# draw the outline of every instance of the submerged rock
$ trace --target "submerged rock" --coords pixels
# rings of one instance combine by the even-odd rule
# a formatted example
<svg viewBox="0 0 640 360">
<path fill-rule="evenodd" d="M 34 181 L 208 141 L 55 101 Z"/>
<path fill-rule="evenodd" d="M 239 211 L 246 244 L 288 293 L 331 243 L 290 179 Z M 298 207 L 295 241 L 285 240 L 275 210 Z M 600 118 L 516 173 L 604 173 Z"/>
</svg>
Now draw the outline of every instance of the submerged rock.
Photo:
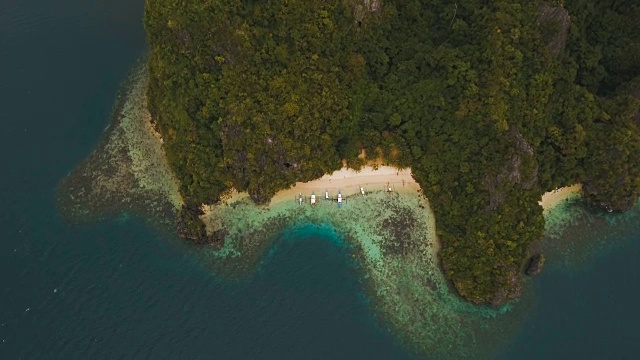
<svg viewBox="0 0 640 360">
<path fill-rule="evenodd" d="M 196 206 L 183 205 L 179 216 L 176 222 L 177 231 L 183 239 L 189 240 L 198 243 L 202 243 L 206 242 L 207 235 L 205 225 L 200 221 L 199 216 L 203 214 L 202 210 Z"/>
<path fill-rule="evenodd" d="M 197 244 L 211 245 L 217 248 L 221 248 L 224 244 L 224 239 L 227 233 L 227 231 L 223 228 L 217 229 L 208 234 L 205 224 L 200 220 L 200 216 L 205 215 L 200 206 L 194 206 L 184 205 L 176 222 L 177 231 L 182 238 Z"/>
<path fill-rule="evenodd" d="M 532 256 L 528 259 L 528 264 L 525 270 L 525 274 L 529 276 L 533 276 L 539 274 L 544 266 L 545 260 L 544 256 L 541 254 L 536 254 Z"/>
</svg>

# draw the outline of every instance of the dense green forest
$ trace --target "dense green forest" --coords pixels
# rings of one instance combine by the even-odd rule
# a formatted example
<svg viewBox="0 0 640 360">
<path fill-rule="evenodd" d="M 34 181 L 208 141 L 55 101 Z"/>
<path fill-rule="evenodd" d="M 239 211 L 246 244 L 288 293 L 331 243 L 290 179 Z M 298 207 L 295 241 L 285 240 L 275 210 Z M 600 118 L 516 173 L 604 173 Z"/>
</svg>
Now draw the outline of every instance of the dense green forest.
<svg viewBox="0 0 640 360">
<path fill-rule="evenodd" d="M 546 190 L 583 182 L 586 197 L 609 211 L 627 211 L 640 196 L 640 32 L 637 27 L 640 7 L 636 0 L 568 1 L 490 0 L 200 0 L 194 1 L 146 0 L 145 24 L 150 48 L 149 106 L 164 141 L 170 163 L 182 184 L 181 192 L 189 206 L 217 202 L 221 193 L 231 187 L 249 192 L 256 203 L 267 203 L 276 191 L 340 168 L 343 160 L 356 169 L 364 160 L 356 157 L 361 150 L 401 167 L 410 166 L 434 210 L 443 247 L 440 253 L 443 269 L 460 295 L 476 303 L 502 303 L 520 295 L 521 269 L 529 243 L 543 236 L 544 222 L 538 200 Z"/>
</svg>

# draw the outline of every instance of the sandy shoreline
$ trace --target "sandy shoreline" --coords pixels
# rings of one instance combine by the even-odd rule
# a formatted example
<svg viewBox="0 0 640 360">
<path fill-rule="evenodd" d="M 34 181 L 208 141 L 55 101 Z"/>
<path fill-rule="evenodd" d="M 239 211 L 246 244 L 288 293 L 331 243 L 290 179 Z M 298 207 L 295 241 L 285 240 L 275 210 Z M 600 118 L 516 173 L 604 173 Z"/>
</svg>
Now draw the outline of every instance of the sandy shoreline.
<svg viewBox="0 0 640 360">
<path fill-rule="evenodd" d="M 319 202 L 325 198 L 325 192 L 329 192 L 329 197 L 335 199 L 339 190 L 343 197 L 347 197 L 360 194 L 361 186 L 366 193 L 377 191 L 384 191 L 391 187 L 393 191 L 405 193 L 416 193 L 420 192 L 420 185 L 412 178 L 411 169 L 400 169 L 390 166 L 379 166 L 375 168 L 371 166 L 365 166 L 359 171 L 347 168 L 343 168 L 330 174 L 326 174 L 320 178 L 307 182 L 298 182 L 291 187 L 277 192 L 272 199 L 268 206 L 271 207 L 284 202 L 296 202 L 300 193 L 308 201 L 311 194 L 315 193 Z M 579 193 L 583 187 L 580 183 L 560 188 L 544 193 L 539 203 L 546 212 L 561 202 Z M 233 190 L 222 197 L 223 203 L 230 203 L 250 198 L 246 192 L 239 193 Z M 206 213 L 213 210 L 208 206 L 203 206 Z"/>
<path fill-rule="evenodd" d="M 307 182 L 298 182 L 290 188 L 277 192 L 271 200 L 269 207 L 288 201 L 295 202 L 300 194 L 308 200 L 313 192 L 315 193 L 319 201 L 325 199 L 325 192 L 329 192 L 329 198 L 335 199 L 339 190 L 343 197 L 360 195 L 360 188 L 364 188 L 365 194 L 376 191 L 384 191 L 390 186 L 394 192 L 412 192 L 417 194 L 420 189 L 419 184 L 413 179 L 410 169 L 400 169 L 390 166 L 378 166 L 376 170 L 371 166 L 364 166 L 359 172 L 352 169 L 343 168 L 330 174 L 326 174 L 320 178 Z M 240 193 L 232 191 L 221 199 L 226 203 L 231 203 L 248 198 L 250 196 L 245 192 Z M 204 206 L 205 213 L 212 210 L 208 207 Z"/>
<path fill-rule="evenodd" d="M 559 188 L 544 194 L 539 202 L 539 204 L 543 207 L 544 211 L 548 211 L 557 205 L 561 202 L 577 194 L 579 194 L 582 188 L 582 184 L 575 184 L 570 186 Z"/>
<path fill-rule="evenodd" d="M 362 187 L 366 193 L 374 191 L 384 191 L 389 186 L 395 191 L 410 191 L 417 192 L 420 188 L 411 175 L 411 169 L 400 170 L 390 166 L 380 166 L 376 169 L 370 166 L 365 166 L 359 172 L 352 169 L 343 168 L 331 174 L 326 174 L 321 178 L 307 182 L 298 182 L 288 189 L 280 191 L 272 198 L 271 203 L 275 204 L 286 201 L 294 201 L 300 193 L 308 198 L 314 191 L 320 200 L 325 198 L 325 192 L 329 191 L 329 198 L 335 198 L 339 189 L 343 197 L 360 194 L 360 188 Z"/>
</svg>

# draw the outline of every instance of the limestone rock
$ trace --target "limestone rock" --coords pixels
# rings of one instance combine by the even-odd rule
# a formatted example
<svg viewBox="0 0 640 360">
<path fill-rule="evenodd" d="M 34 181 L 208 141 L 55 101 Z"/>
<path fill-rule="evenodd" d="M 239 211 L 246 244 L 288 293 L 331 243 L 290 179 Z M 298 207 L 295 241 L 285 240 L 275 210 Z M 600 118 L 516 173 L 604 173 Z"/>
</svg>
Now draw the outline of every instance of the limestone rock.
<svg viewBox="0 0 640 360">
<path fill-rule="evenodd" d="M 569 28 L 571 23 L 571 19 L 568 11 L 561 5 L 552 5 L 545 2 L 540 9 L 540 15 L 538 19 L 538 25 L 540 25 L 542 37 L 551 53 L 555 56 L 559 55 L 565 47 L 568 36 Z"/>
</svg>

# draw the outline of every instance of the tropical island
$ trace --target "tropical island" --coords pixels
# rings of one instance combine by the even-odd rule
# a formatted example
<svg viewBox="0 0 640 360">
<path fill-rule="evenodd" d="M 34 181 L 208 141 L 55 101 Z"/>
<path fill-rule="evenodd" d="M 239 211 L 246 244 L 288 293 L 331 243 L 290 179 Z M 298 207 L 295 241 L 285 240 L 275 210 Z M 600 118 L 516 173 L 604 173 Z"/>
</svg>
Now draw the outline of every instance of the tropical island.
<svg viewBox="0 0 640 360">
<path fill-rule="evenodd" d="M 530 258 L 529 246 L 544 234 L 543 208 L 537 203 L 546 191 L 581 183 L 584 198 L 606 211 L 623 212 L 634 206 L 640 194 L 640 33 L 636 30 L 640 7 L 635 1 L 482 1 L 354 0 L 201 1 L 187 4 L 159 0 L 146 2 L 145 21 L 150 49 L 148 97 L 149 110 L 184 202 L 180 220 L 183 237 L 206 242 L 210 235 L 201 219 L 203 206 L 219 204 L 229 191 L 247 192 L 255 204 L 268 204 L 277 192 L 347 167 L 357 170 L 368 164 L 384 164 L 408 170 L 433 209 L 441 248 L 438 253 L 441 268 L 459 295 L 474 303 L 501 304 L 520 296 L 523 268 Z"/>
</svg>

